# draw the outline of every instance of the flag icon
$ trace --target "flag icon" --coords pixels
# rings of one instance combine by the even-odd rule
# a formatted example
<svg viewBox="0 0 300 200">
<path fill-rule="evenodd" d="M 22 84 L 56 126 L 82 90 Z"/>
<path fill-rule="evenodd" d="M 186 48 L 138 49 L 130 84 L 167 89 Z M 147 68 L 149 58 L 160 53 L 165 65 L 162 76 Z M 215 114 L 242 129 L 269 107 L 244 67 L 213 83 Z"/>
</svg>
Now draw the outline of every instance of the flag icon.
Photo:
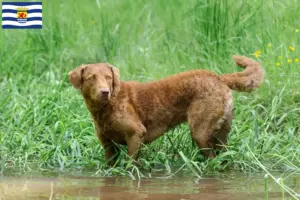
<svg viewBox="0 0 300 200">
<path fill-rule="evenodd" d="M 5 29 L 41 29 L 42 27 L 42 2 L 2 2 L 2 28 Z"/>
</svg>

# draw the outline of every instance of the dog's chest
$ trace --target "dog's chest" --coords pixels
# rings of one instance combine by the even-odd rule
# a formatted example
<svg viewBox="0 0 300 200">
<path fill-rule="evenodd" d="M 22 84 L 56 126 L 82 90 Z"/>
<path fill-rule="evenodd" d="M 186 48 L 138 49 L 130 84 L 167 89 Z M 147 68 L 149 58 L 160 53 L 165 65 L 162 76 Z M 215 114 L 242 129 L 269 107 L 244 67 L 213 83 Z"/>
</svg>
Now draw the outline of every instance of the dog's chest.
<svg viewBox="0 0 300 200">
<path fill-rule="evenodd" d="M 116 143 L 121 144 L 126 144 L 125 137 L 123 133 L 110 129 L 107 130 L 103 132 L 104 136 L 110 140 L 111 140 Z"/>
<path fill-rule="evenodd" d="M 125 138 L 125 133 L 123 132 L 117 131 L 117 130 L 113 128 L 112 123 L 109 121 L 104 122 L 106 123 L 101 123 L 101 135 L 102 133 L 105 137 L 106 138 L 120 144 L 124 144 L 126 143 Z"/>
<path fill-rule="evenodd" d="M 118 131 L 114 129 L 112 125 L 112 121 L 106 116 L 93 116 L 94 122 L 97 132 L 98 138 L 100 134 L 101 135 L 108 139 L 120 144 L 125 144 L 124 133 Z"/>
</svg>

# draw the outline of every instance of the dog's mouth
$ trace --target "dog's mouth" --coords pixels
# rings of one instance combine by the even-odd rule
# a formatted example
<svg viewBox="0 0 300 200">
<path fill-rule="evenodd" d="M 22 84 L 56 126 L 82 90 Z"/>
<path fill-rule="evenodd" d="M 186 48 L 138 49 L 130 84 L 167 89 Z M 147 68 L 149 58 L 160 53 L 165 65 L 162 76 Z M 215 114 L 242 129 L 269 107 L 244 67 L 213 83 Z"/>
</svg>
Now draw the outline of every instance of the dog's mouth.
<svg viewBox="0 0 300 200">
<path fill-rule="evenodd" d="M 100 98 L 101 101 L 109 101 L 110 97 L 110 95 L 102 95 Z"/>
<path fill-rule="evenodd" d="M 98 101 L 99 100 L 102 102 L 106 102 L 110 100 L 110 95 L 111 97 L 110 92 L 106 93 L 99 93 L 98 97 Z"/>
<path fill-rule="evenodd" d="M 99 92 L 92 94 L 90 97 L 93 102 L 94 100 L 94 102 L 99 104 L 108 103 L 111 97 L 111 96 L 110 92 Z"/>
</svg>

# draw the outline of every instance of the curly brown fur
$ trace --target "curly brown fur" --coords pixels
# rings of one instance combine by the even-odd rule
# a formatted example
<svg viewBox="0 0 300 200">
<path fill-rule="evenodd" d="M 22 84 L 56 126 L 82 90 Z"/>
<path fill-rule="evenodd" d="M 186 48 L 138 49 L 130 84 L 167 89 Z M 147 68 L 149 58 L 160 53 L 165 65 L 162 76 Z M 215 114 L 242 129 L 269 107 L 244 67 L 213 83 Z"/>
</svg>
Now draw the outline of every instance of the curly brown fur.
<svg viewBox="0 0 300 200">
<path fill-rule="evenodd" d="M 215 157 L 214 149 L 220 149 L 227 141 L 227 136 L 230 130 L 233 117 L 233 102 L 231 89 L 241 91 L 251 91 L 260 86 L 264 78 L 264 72 L 259 63 L 249 58 L 241 56 L 234 56 L 233 58 L 239 66 L 246 69 L 242 72 L 223 75 L 219 76 L 207 70 L 194 70 L 180 73 L 161 80 L 145 83 L 120 81 L 119 76 L 119 70 L 107 63 L 89 64 L 78 67 L 69 73 L 69 77 L 71 82 L 76 89 L 80 90 L 84 98 L 86 105 L 92 116 L 98 137 L 105 149 L 106 159 L 111 159 L 116 152 L 115 143 L 124 144 L 128 145 L 128 155 L 137 158 L 139 149 L 141 144 L 151 142 L 163 134 L 169 129 L 183 122 L 187 121 L 190 127 L 192 136 L 205 157 Z M 115 163 L 112 159 L 110 164 Z"/>
</svg>

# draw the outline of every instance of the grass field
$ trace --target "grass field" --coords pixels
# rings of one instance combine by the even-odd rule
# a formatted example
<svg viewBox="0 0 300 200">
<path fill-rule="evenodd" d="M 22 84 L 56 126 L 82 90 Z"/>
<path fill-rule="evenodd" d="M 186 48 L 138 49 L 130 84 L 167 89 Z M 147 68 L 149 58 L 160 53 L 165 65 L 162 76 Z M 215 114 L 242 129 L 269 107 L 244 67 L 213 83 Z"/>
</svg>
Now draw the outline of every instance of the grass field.
<svg viewBox="0 0 300 200">
<path fill-rule="evenodd" d="M 234 54 L 240 54 L 255 58 L 261 62 L 266 72 L 266 78 L 263 86 L 251 94 L 243 93 L 234 93 L 235 105 L 235 117 L 226 152 L 211 160 L 204 160 L 190 136 L 188 126 L 183 124 L 151 144 L 143 147 L 140 162 L 146 170 L 158 168 L 173 172 L 173 167 L 181 167 L 197 174 L 208 171 L 234 169 L 245 171 L 266 170 L 288 170 L 298 174 L 300 170 L 300 61 L 300 5 L 297 0 L 243 0 L 237 1 L 231 0 L 114 0 L 64 1 L 52 0 L 43 2 L 43 30 L 1 30 L 0 37 L 0 172 L 10 169 L 26 170 L 49 169 L 92 169 L 105 175 L 118 174 L 132 174 L 136 167 L 127 172 L 131 164 L 125 161 L 126 156 L 124 146 L 116 168 L 108 168 L 104 160 L 103 150 L 95 135 L 92 121 L 80 95 L 68 82 L 67 72 L 83 63 L 104 62 L 108 61 L 120 69 L 122 80 L 150 81 L 159 79 L 175 73 L 192 69 L 209 69 L 219 74 L 239 71 L 230 57 Z"/>
</svg>

